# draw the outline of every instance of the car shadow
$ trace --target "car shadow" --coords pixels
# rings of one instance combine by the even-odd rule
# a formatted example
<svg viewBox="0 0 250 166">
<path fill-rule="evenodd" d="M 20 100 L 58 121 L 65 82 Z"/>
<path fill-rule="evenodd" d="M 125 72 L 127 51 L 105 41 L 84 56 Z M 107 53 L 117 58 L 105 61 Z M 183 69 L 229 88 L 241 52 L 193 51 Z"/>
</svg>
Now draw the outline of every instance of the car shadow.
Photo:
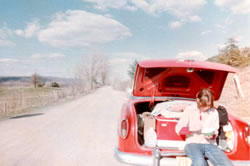
<svg viewBox="0 0 250 166">
<path fill-rule="evenodd" d="M 44 114 L 45 113 L 32 113 L 34 114 L 29 114 L 21 115 L 9 118 L 12 119 L 16 119 L 23 118 L 27 118 L 36 116 L 40 116 Z"/>
</svg>

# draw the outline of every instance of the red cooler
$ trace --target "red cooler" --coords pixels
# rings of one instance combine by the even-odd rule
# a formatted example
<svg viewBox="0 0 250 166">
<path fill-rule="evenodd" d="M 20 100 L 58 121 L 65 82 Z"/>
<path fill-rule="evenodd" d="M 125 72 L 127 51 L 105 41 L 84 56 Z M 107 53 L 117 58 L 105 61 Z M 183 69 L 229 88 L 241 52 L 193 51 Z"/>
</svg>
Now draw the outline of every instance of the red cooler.
<svg viewBox="0 0 250 166">
<path fill-rule="evenodd" d="M 183 136 L 178 135 L 175 131 L 175 127 L 178 121 L 176 118 L 167 118 L 163 116 L 157 116 L 156 119 L 156 125 L 157 141 L 158 147 L 163 148 L 172 149 L 176 149 L 183 150 L 185 145 L 185 137 Z"/>
</svg>

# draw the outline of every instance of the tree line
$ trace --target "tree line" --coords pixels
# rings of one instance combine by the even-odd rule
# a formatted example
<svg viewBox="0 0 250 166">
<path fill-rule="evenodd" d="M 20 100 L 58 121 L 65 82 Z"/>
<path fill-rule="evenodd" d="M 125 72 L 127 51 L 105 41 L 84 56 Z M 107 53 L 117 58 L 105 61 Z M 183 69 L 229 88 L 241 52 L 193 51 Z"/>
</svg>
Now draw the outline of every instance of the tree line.
<svg viewBox="0 0 250 166">
<path fill-rule="evenodd" d="M 243 68 L 249 66 L 250 62 L 250 47 L 246 47 L 240 48 L 238 45 L 238 41 L 233 38 L 229 38 L 225 44 L 225 45 L 226 46 L 219 50 L 218 55 L 208 58 L 208 61 L 211 61 L 221 63 L 235 67 Z"/>
<path fill-rule="evenodd" d="M 40 81 L 40 76 L 36 73 L 34 73 L 31 78 L 32 79 L 32 83 L 34 86 L 34 88 L 40 87 L 44 87 L 46 84 L 45 83 Z M 60 87 L 59 83 L 55 82 L 51 82 L 50 85 L 50 87 Z"/>
<path fill-rule="evenodd" d="M 77 64 L 75 69 L 74 78 L 72 78 L 72 86 L 73 90 L 77 93 L 82 93 L 91 91 L 97 88 L 108 84 L 109 70 L 109 63 L 107 59 L 104 55 L 97 53 L 93 53 L 82 57 L 82 58 L 78 64 Z M 41 82 L 40 80 L 40 76 L 36 73 L 34 73 L 31 78 L 32 78 L 32 83 L 34 86 L 34 88 L 40 87 L 44 87 L 45 83 Z M 51 82 L 50 88 L 51 87 L 60 87 L 59 83 L 55 82 Z"/>
</svg>

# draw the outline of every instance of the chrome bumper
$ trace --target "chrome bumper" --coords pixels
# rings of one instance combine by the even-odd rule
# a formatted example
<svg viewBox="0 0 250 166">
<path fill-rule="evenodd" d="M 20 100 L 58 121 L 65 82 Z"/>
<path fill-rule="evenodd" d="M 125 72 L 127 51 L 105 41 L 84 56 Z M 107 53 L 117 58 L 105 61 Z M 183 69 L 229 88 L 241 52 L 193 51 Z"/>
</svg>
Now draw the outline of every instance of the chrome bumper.
<svg viewBox="0 0 250 166">
<path fill-rule="evenodd" d="M 135 165 L 151 165 L 151 166 L 155 164 L 154 157 L 150 156 L 136 154 L 121 152 L 117 147 L 115 150 L 115 155 L 118 161 L 121 161 L 119 162 Z M 160 163 L 164 165 L 172 166 L 176 166 L 176 159 L 174 158 L 169 158 L 165 157 L 161 159 Z"/>
<path fill-rule="evenodd" d="M 117 160 L 123 163 L 134 165 L 142 165 L 147 166 L 151 165 L 151 166 L 156 164 L 155 161 L 155 157 L 151 156 L 142 155 L 129 153 L 122 152 L 117 148 L 115 148 L 115 156 Z M 162 155 L 163 158 L 161 159 L 160 164 L 171 166 L 176 166 L 177 162 L 176 163 L 176 158 L 171 158 L 167 156 L 171 156 L 174 154 L 170 154 L 168 155 Z M 234 166 L 250 166 L 250 161 L 233 161 Z M 180 154 L 176 156 L 180 156 L 183 154 Z M 159 164 L 158 162 L 157 164 Z"/>
<path fill-rule="evenodd" d="M 235 166 L 250 166 L 250 161 L 232 161 L 234 165 Z"/>
</svg>

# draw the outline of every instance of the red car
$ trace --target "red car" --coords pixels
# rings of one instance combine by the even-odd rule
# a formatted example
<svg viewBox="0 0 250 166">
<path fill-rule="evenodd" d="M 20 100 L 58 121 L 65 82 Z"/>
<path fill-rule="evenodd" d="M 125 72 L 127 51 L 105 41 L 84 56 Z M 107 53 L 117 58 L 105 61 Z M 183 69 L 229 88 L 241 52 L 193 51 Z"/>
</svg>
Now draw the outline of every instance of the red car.
<svg viewBox="0 0 250 166">
<path fill-rule="evenodd" d="M 224 84 L 229 73 L 237 73 L 236 69 L 227 65 L 209 62 L 203 62 L 188 60 L 147 60 L 138 63 L 135 75 L 132 94 L 127 102 L 122 106 L 121 115 L 119 126 L 119 137 L 118 146 L 115 150 L 116 158 L 122 162 L 135 165 L 158 165 L 166 163 L 169 165 L 177 165 L 181 162 L 189 162 L 184 153 L 185 138 L 176 134 L 175 130 L 175 126 L 179 119 L 185 107 L 195 102 L 196 94 L 201 88 L 208 88 L 213 91 L 215 101 L 219 100 Z M 223 128 L 226 136 L 224 152 L 235 165 L 246 166 L 250 166 L 250 125 L 228 113 L 229 122 Z M 241 94 L 241 90 L 239 85 L 239 81 L 235 79 L 239 94 Z"/>
</svg>

